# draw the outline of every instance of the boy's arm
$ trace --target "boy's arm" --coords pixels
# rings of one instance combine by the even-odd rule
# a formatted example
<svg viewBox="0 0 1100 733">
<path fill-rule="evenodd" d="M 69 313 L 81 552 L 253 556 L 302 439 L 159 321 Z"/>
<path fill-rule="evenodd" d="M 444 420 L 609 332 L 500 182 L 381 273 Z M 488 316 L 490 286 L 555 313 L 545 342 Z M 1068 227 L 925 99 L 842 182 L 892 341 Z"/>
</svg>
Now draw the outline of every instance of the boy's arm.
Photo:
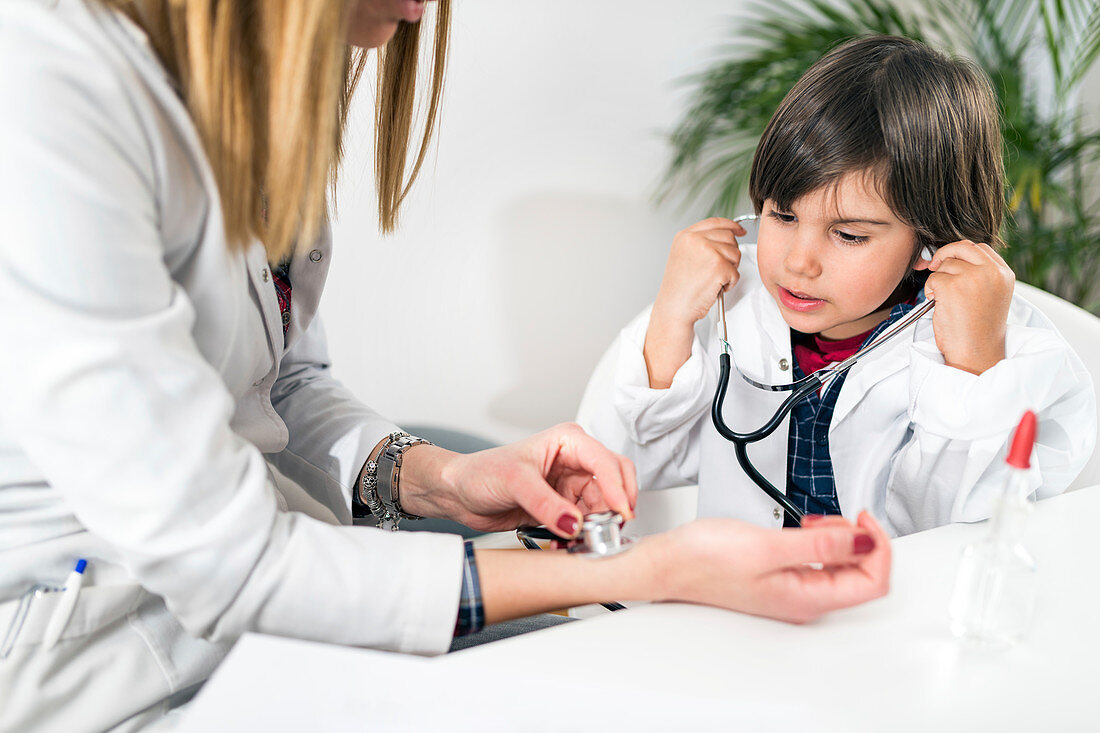
<svg viewBox="0 0 1100 733">
<path fill-rule="evenodd" d="M 1040 419 L 1029 481 L 1037 499 L 1062 493 L 1089 459 L 1096 440 L 1096 397 L 1089 373 L 1075 353 L 1039 313 L 1017 299 L 1006 332 L 1006 357 L 977 376 L 947 365 L 932 343 L 915 343 L 911 371 L 909 409 L 912 435 L 893 460 L 885 511 L 894 525 L 903 533 L 959 521 L 976 521 L 989 517 L 1007 478 L 1004 460 L 1011 434 L 1024 410 L 1033 409 Z"/>
<path fill-rule="evenodd" d="M 676 373 L 673 383 L 666 389 L 650 389 L 646 365 L 642 350 L 649 317 L 648 308 L 625 327 L 602 358 L 588 383 L 578 411 L 577 422 L 590 434 L 610 449 L 628 457 L 636 464 L 639 488 L 658 489 L 697 483 L 700 437 L 716 382 L 713 360 L 706 352 L 698 335 L 693 335 L 692 354 Z M 698 326 L 701 331 L 707 328 L 708 318 Z"/>
<path fill-rule="evenodd" d="M 692 355 L 694 328 L 711 310 L 719 293 L 727 291 L 739 282 L 741 254 L 736 238 L 746 233 L 741 224 L 725 218 L 713 217 L 696 223 L 677 234 L 674 239 L 644 339 L 643 351 L 649 386 L 654 389 L 669 389 L 678 371 Z"/>
<path fill-rule="evenodd" d="M 578 414 L 578 422 L 597 439 L 636 462 L 640 487 L 663 488 L 697 482 L 701 428 L 718 377 L 698 335 L 705 330 L 718 293 L 738 283 L 741 252 L 736 239 L 746 233 L 740 223 L 716 216 L 694 224 L 675 235 L 655 304 L 626 327 L 605 356 L 588 386 Z"/>
</svg>

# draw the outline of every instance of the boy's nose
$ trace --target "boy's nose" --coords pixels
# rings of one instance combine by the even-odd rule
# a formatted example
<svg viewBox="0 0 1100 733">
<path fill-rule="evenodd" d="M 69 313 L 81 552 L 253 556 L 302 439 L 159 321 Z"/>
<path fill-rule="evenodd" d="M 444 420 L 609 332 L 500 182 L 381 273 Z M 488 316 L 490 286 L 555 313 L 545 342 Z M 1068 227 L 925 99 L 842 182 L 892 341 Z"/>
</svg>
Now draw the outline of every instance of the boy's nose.
<svg viewBox="0 0 1100 733">
<path fill-rule="evenodd" d="M 794 237 L 792 242 L 788 249 L 784 264 L 787 270 L 793 274 L 807 278 L 814 278 L 821 274 L 821 264 L 819 254 L 819 243 L 815 242 L 811 237 L 801 234 Z"/>
</svg>

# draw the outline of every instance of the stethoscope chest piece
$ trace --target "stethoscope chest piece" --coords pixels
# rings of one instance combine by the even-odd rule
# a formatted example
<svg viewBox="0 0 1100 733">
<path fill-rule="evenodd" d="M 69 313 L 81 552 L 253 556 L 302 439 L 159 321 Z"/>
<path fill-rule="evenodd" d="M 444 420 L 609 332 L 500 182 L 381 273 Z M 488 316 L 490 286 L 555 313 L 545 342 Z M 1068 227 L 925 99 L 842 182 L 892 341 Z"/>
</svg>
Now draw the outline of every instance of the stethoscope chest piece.
<svg viewBox="0 0 1100 733">
<path fill-rule="evenodd" d="M 577 539 L 567 548 L 569 553 L 595 558 L 615 555 L 630 549 L 632 542 L 631 538 L 622 534 L 621 529 L 623 521 L 619 513 L 608 511 L 586 515 Z"/>
<path fill-rule="evenodd" d="M 571 554 L 593 559 L 613 556 L 629 550 L 634 540 L 620 531 L 624 520 L 619 513 L 608 511 L 585 515 L 576 539 L 569 542 L 565 549 Z M 551 540 L 562 544 L 562 539 L 543 527 L 520 527 L 517 531 L 517 536 L 528 549 L 540 549 L 535 540 Z"/>
</svg>

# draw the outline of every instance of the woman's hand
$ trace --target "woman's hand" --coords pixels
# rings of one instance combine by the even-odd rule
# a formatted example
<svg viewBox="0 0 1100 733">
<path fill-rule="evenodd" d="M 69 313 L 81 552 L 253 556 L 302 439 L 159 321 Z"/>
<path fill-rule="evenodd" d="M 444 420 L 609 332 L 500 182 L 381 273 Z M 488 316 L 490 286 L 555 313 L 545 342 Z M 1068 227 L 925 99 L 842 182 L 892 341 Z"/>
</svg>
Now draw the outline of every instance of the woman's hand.
<svg viewBox="0 0 1100 733">
<path fill-rule="evenodd" d="M 739 266 L 741 254 L 735 237 L 745 235 L 744 227 L 730 219 L 714 217 L 699 222 L 678 233 L 674 239 L 659 291 L 652 310 L 646 335 L 644 351 L 651 389 L 668 388 L 676 372 L 690 355 L 694 324 L 708 313 L 719 293 L 729 290 L 739 279 Z"/>
<path fill-rule="evenodd" d="M 933 320 L 936 345 L 944 356 L 946 364 L 979 375 L 1005 357 L 1005 338 L 1007 318 L 1016 278 L 1007 264 L 989 245 L 964 240 L 940 247 L 928 264 L 918 263 L 918 268 L 932 270 L 925 287 L 926 297 L 936 299 Z"/>
<path fill-rule="evenodd" d="M 718 606 L 795 623 L 810 622 L 828 611 L 853 606 L 887 594 L 892 553 L 887 535 L 869 513 L 862 512 L 855 525 L 840 517 L 808 517 L 801 529 L 778 530 L 759 527 L 731 519 L 711 518 L 697 521 L 644 541 L 638 549 L 646 548 L 657 568 L 657 577 L 664 578 L 664 587 L 658 590 L 657 598 Z"/>
<path fill-rule="evenodd" d="M 626 458 L 608 450 L 574 423 L 558 425 L 517 443 L 470 454 L 459 454 L 426 445 L 409 449 L 402 472 L 401 501 L 406 511 L 420 515 L 450 518 L 478 530 L 501 531 L 532 524 L 543 524 L 563 537 L 575 537 L 584 513 L 613 510 L 630 520 L 637 497 L 637 486 L 633 464 Z"/>
</svg>

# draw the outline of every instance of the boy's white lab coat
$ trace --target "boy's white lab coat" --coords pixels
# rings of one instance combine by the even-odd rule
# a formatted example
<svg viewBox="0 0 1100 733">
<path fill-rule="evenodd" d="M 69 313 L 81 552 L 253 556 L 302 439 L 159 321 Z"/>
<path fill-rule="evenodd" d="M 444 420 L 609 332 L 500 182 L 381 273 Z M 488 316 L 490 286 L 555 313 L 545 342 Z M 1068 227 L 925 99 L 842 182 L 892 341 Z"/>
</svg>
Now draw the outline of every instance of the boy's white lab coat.
<svg viewBox="0 0 1100 733">
<path fill-rule="evenodd" d="M 330 375 L 321 324 L 314 317 L 332 254 L 328 236 L 298 251 L 290 266 L 294 302 L 287 350 L 265 250 L 256 242 L 243 251 L 226 247 L 217 188 L 191 118 L 140 30 L 119 14 L 85 0 L 3 0 L 0 11 L 0 239 L 0 302 L 4 344 L 0 357 L 0 640 L 16 612 L 16 599 L 35 582 L 62 582 L 79 556 L 89 559 L 86 585 L 66 633 L 51 654 L 38 644 L 55 599 L 36 599 L 8 658 L 0 662 L 0 730 L 103 730 L 135 715 L 155 718 L 172 697 L 204 679 L 242 632 L 250 631 L 423 653 L 446 652 L 456 619 L 463 553 L 458 536 L 348 527 L 350 493 L 370 449 L 395 426 L 360 403 Z"/>
<path fill-rule="evenodd" d="M 1039 428 L 1029 481 L 1039 498 L 1062 492 L 1087 462 L 1096 439 L 1095 396 L 1088 371 L 1043 314 L 1020 297 L 1014 297 L 1008 320 L 1006 358 L 979 377 L 947 366 L 934 341 L 931 314 L 851 369 L 841 389 L 829 429 L 829 444 L 840 508 L 850 518 L 867 508 L 896 536 L 956 521 L 975 521 L 990 516 L 992 501 L 1006 481 L 1004 455 L 1013 429 L 1026 408 L 1038 412 Z M 691 354 L 666 391 L 650 389 L 642 350 L 649 317 L 648 308 L 621 331 L 587 390 L 577 420 L 596 438 L 635 461 L 640 487 L 654 489 L 698 482 L 700 516 L 731 516 L 762 525 L 782 526 L 782 511 L 741 471 L 731 444 L 719 435 L 711 423 L 710 408 L 717 383 L 719 347 L 716 310 L 697 324 Z M 744 372 L 768 383 L 792 382 L 790 330 L 759 278 L 754 246 L 744 246 L 739 281 L 726 298 L 728 335 L 734 361 Z M 770 418 L 787 394 L 754 389 L 732 370 L 723 414 L 730 428 L 741 433 L 756 430 Z M 753 464 L 782 492 L 786 487 L 789 417 L 771 436 L 747 449 Z"/>
</svg>

